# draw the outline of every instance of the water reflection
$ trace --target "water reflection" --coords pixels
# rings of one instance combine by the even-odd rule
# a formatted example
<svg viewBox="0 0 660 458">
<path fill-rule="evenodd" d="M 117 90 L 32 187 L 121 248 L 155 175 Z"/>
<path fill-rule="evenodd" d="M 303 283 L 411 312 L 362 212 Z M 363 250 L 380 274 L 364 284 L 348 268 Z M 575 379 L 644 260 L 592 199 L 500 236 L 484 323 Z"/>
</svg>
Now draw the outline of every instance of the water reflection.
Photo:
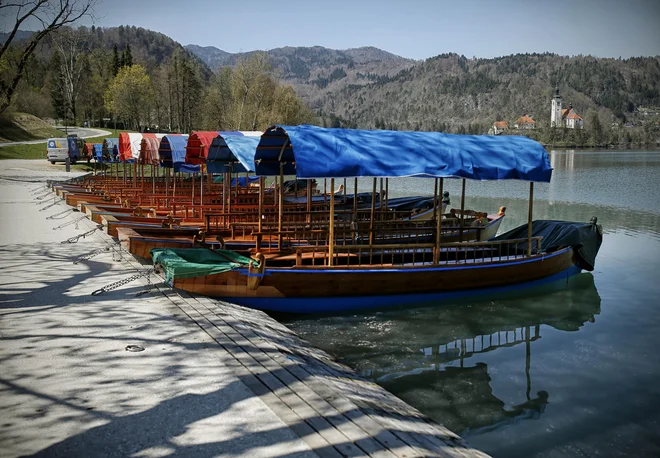
<svg viewBox="0 0 660 458">
<path fill-rule="evenodd" d="M 538 419 L 551 399 L 551 394 L 544 390 L 543 380 L 535 380 L 531 369 L 533 344 L 541 339 L 548 328 L 568 332 L 575 332 L 600 314 L 600 298 L 591 273 L 584 273 L 572 278 L 567 286 L 565 281 L 536 288 L 522 298 L 516 293 L 487 302 L 462 302 L 450 307 L 422 307 L 411 310 L 392 310 L 374 314 L 304 319 L 287 323 L 314 343 L 338 356 L 363 376 L 376 382 L 457 433 L 467 435 L 479 434 L 515 424 L 523 420 Z M 519 400 L 508 405 L 494 394 L 491 387 L 492 375 L 485 357 L 517 347 L 525 347 L 524 355 L 519 362 L 525 373 L 525 388 Z"/>
</svg>

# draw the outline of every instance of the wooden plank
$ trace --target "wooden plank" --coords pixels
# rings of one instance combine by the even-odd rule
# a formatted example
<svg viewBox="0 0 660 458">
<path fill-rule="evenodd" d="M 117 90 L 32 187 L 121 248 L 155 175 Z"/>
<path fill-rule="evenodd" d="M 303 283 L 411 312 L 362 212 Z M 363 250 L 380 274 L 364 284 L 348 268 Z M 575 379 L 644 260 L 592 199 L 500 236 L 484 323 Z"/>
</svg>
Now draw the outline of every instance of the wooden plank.
<svg viewBox="0 0 660 458">
<path fill-rule="evenodd" d="M 330 444 L 336 448 L 345 456 L 358 456 L 359 452 L 341 432 L 332 427 L 326 418 L 316 411 L 300 397 L 297 391 L 287 384 L 285 380 L 280 379 L 284 374 L 280 365 L 268 364 L 272 362 L 261 352 L 253 350 L 251 343 L 229 326 L 218 327 L 217 318 L 198 301 L 199 309 L 194 304 L 190 304 L 196 311 L 216 327 L 219 332 L 226 338 L 232 340 L 236 346 L 233 350 L 238 353 L 242 350 L 245 354 L 241 356 L 247 362 L 246 367 L 253 373 L 275 394 L 300 417 L 308 423 Z"/>
<path fill-rule="evenodd" d="M 383 449 L 382 445 L 378 444 L 365 432 L 338 411 L 313 389 L 307 380 L 312 375 L 303 371 L 298 371 L 298 377 L 290 369 L 295 368 L 297 364 L 288 364 L 286 359 L 274 346 L 270 345 L 260 336 L 253 332 L 251 327 L 237 326 L 230 316 L 219 312 L 218 304 L 209 304 L 210 300 L 203 300 L 203 298 L 196 298 L 215 318 L 204 315 L 229 336 L 236 341 L 239 335 L 245 339 L 241 345 L 247 348 L 253 347 L 260 350 L 261 355 L 255 352 L 251 353 L 263 366 L 270 370 L 285 384 L 321 416 L 326 419 L 349 440 L 356 444 L 365 452 L 385 457 L 393 455 Z M 354 454 L 359 451 L 354 448 L 341 446 L 340 451 L 345 454 Z M 276 361 L 272 356 L 274 349 L 280 357 Z"/>
<path fill-rule="evenodd" d="M 231 352 L 232 347 L 240 355 L 239 347 L 229 344 L 230 340 L 192 307 L 188 301 L 181 299 L 174 302 L 180 310 L 184 312 L 188 319 L 209 335 L 225 351 L 219 354 L 225 364 L 233 369 L 238 377 L 277 414 L 279 418 L 316 452 L 322 456 L 334 457 L 341 457 L 324 438 L 283 402 L 255 375 L 249 370 L 245 363 L 240 360 L 237 355 Z"/>
</svg>

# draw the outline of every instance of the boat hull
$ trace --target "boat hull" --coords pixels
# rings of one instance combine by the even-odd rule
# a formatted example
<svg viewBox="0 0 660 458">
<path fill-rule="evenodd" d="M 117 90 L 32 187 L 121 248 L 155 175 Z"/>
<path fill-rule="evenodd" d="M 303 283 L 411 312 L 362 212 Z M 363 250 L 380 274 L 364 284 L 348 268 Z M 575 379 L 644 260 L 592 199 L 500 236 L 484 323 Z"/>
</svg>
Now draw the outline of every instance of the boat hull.
<svg viewBox="0 0 660 458">
<path fill-rule="evenodd" d="M 260 284 L 254 289 L 248 287 L 249 272 L 243 269 L 213 275 L 174 280 L 172 286 L 188 291 L 218 298 L 257 309 L 293 313 L 331 313 L 366 308 L 387 306 L 401 301 L 404 294 L 406 301 L 421 295 L 427 300 L 485 294 L 496 292 L 501 289 L 522 288 L 535 284 L 542 280 L 548 281 L 577 273 L 581 270 L 575 266 L 573 249 L 567 248 L 554 253 L 529 259 L 481 264 L 454 264 L 449 266 L 409 268 L 266 268 Z"/>
</svg>

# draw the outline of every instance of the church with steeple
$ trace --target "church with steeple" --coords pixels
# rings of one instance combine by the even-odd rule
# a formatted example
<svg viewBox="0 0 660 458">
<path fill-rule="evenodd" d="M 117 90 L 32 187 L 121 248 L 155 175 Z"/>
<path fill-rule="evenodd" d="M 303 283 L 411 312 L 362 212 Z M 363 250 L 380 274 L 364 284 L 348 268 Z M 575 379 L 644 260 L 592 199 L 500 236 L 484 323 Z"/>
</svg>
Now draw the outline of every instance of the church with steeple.
<svg viewBox="0 0 660 458">
<path fill-rule="evenodd" d="M 566 109 L 562 109 L 562 98 L 557 87 L 551 103 L 551 127 L 562 127 L 574 129 L 582 129 L 584 124 L 583 120 L 575 111 L 571 105 Z"/>
</svg>

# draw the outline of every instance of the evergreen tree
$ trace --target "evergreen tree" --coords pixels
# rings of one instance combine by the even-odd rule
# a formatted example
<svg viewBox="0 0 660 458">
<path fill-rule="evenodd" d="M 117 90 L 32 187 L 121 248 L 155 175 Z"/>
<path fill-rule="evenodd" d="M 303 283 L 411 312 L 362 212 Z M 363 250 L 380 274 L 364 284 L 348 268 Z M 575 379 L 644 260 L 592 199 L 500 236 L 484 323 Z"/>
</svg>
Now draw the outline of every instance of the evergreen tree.
<svg viewBox="0 0 660 458">
<path fill-rule="evenodd" d="M 122 67 L 129 67 L 133 65 L 132 53 L 131 52 L 130 45 L 127 43 L 122 55 Z"/>
<path fill-rule="evenodd" d="M 113 78 L 116 77 L 118 72 L 122 65 L 121 64 L 119 56 L 118 49 L 116 44 L 114 44 L 113 52 L 112 69 L 112 74 Z"/>
<path fill-rule="evenodd" d="M 64 83 L 64 77 L 62 73 L 62 62 L 59 52 L 55 51 L 53 54 L 50 67 L 51 66 L 52 71 L 51 76 L 51 100 L 54 111 L 58 118 L 65 118 L 67 113 L 66 105 L 66 101 Z"/>
</svg>

